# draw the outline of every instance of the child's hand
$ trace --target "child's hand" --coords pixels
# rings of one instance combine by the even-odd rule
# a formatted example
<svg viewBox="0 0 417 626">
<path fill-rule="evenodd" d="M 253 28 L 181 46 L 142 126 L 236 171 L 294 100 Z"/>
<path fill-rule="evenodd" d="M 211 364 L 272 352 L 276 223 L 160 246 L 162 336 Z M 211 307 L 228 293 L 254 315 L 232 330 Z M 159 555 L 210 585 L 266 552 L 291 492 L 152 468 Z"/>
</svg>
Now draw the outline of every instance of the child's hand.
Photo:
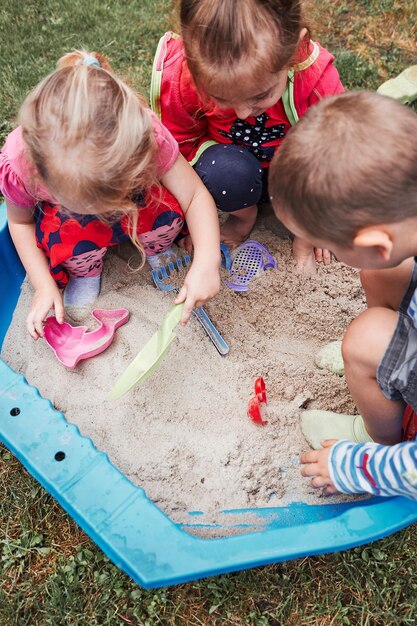
<svg viewBox="0 0 417 626">
<path fill-rule="evenodd" d="M 297 265 L 297 271 L 300 273 L 311 274 L 315 274 L 317 269 L 316 266 L 316 262 L 321 262 L 325 265 L 329 265 L 331 262 L 331 253 L 328 249 L 322 248 L 315 248 L 307 241 L 299 237 L 294 237 L 293 244 L 293 252 Z"/>
<path fill-rule="evenodd" d="M 211 263 L 209 267 L 201 264 L 196 264 L 194 261 L 184 281 L 184 283 L 175 301 L 175 305 L 185 301 L 185 304 L 181 324 L 185 325 L 188 321 L 191 315 L 193 308 L 201 306 L 207 301 L 214 297 L 220 291 L 220 274 L 217 265 Z"/>
<path fill-rule="evenodd" d="M 322 441 L 323 449 L 319 450 L 311 450 L 301 455 L 300 460 L 304 466 L 301 470 L 301 474 L 306 477 L 313 477 L 310 483 L 313 488 L 324 488 L 322 492 L 326 495 L 332 495 L 338 493 L 338 492 L 331 480 L 328 467 L 328 460 L 331 446 L 337 441 L 333 439 Z"/>
<path fill-rule="evenodd" d="M 54 308 L 56 318 L 59 323 L 63 323 L 64 319 L 64 309 L 62 295 L 56 283 L 54 282 L 36 290 L 33 297 L 29 314 L 26 321 L 28 331 L 32 338 L 36 340 L 40 337 L 44 337 L 44 322 L 50 310 Z"/>
</svg>

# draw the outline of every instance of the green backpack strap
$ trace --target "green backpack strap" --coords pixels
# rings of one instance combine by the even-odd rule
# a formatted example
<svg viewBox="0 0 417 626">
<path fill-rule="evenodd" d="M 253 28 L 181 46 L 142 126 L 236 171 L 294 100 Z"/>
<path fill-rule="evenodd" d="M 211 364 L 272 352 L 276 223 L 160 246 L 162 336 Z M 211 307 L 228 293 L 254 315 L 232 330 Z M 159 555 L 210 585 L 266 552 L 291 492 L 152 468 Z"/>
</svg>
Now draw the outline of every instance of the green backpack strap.
<svg viewBox="0 0 417 626">
<path fill-rule="evenodd" d="M 154 58 L 152 69 L 150 91 L 150 104 L 151 108 L 158 117 L 161 118 L 161 109 L 160 100 L 163 66 L 163 59 L 159 58 L 164 54 L 164 48 L 166 48 L 167 42 L 171 39 L 178 39 L 180 36 L 173 32 L 169 32 L 160 38 Z"/>
<path fill-rule="evenodd" d="M 307 69 L 314 64 L 318 57 L 319 57 L 320 51 L 319 47 L 316 42 L 312 41 L 313 50 L 307 59 L 293 66 L 293 68 L 288 71 L 288 78 L 285 90 L 282 96 L 282 100 L 285 112 L 292 127 L 299 121 L 299 117 L 294 100 L 294 81 L 295 71 L 300 72 Z"/>
<path fill-rule="evenodd" d="M 294 70 L 289 70 L 287 84 L 284 92 L 282 96 L 282 100 L 285 112 L 292 127 L 299 121 L 299 116 L 296 109 L 294 101 Z"/>
</svg>

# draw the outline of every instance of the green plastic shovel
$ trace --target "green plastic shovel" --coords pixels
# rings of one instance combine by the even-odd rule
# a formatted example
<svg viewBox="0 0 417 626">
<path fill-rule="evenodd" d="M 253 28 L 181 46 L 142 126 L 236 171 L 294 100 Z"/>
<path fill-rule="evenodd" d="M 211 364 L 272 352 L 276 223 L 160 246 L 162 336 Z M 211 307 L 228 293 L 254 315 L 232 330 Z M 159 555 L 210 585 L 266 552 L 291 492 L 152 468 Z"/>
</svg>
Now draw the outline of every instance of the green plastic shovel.
<svg viewBox="0 0 417 626">
<path fill-rule="evenodd" d="M 176 335 L 172 332 L 179 322 L 183 313 L 184 303 L 175 305 L 170 309 L 164 318 L 160 329 L 155 333 L 138 354 L 115 383 L 109 395 L 109 400 L 114 400 L 119 398 L 125 394 L 135 385 L 145 380 L 152 373 L 156 370 L 169 348 Z"/>
</svg>

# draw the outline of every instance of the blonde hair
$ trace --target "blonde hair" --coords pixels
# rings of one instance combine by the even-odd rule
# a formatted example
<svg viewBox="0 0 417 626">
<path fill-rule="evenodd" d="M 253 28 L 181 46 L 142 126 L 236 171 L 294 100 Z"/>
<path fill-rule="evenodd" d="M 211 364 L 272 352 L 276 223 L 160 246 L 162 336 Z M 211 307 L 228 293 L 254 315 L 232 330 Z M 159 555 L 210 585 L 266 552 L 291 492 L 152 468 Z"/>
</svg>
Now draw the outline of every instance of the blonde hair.
<svg viewBox="0 0 417 626">
<path fill-rule="evenodd" d="M 297 125 L 291 129 L 271 164 L 269 176 L 269 189 L 273 206 L 294 219 L 310 236 L 350 247 L 357 232 L 364 227 L 401 221 L 417 216 L 417 116 L 412 110 L 392 99 L 375 93 L 351 92 L 325 99 L 310 109 Z"/>
<path fill-rule="evenodd" d="M 61 58 L 57 64 L 57 69 L 43 80 L 26 98 L 20 110 L 19 121 L 22 127 L 22 135 L 32 162 L 44 184 L 52 194 L 66 198 L 80 207 L 80 213 L 94 214 L 108 220 L 114 219 L 122 214 L 127 214 L 129 236 L 143 256 L 143 247 L 137 236 L 138 210 L 130 198 L 134 192 L 147 190 L 157 182 L 156 171 L 156 145 L 151 118 L 141 102 L 138 94 L 112 72 L 111 67 L 103 56 L 93 52 L 75 50 Z"/>
<path fill-rule="evenodd" d="M 246 81 L 251 81 L 255 77 L 269 72 L 275 74 L 289 67 L 299 47 L 299 39 L 302 28 L 301 0 L 181 0 L 180 10 L 181 28 L 188 66 L 199 91 L 204 93 L 206 85 L 221 87 Z M 309 34 L 300 44 L 305 45 L 307 53 L 309 42 Z"/>
</svg>

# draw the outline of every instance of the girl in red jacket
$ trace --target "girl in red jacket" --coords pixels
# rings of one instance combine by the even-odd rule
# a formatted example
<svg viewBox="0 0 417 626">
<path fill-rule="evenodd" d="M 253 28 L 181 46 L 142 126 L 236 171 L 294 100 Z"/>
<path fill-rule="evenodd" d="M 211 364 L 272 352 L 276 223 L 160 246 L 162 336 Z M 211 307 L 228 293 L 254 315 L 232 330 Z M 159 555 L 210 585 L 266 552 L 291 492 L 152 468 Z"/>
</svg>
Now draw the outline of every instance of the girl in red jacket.
<svg viewBox="0 0 417 626">
<path fill-rule="evenodd" d="M 182 39 L 170 31 L 159 42 L 154 64 L 150 104 L 179 143 L 180 150 L 193 166 L 213 196 L 219 209 L 229 214 L 221 229 L 221 239 L 232 245 L 238 244 L 248 236 L 255 222 L 258 202 L 267 198 L 267 173 L 271 159 L 292 125 L 314 104 L 325 96 L 344 91 L 331 54 L 310 39 L 308 31 L 303 25 L 300 2 L 294 0 L 181 0 Z M 315 259 L 330 263 L 330 253 L 312 247 L 300 238 L 295 238 L 293 248 L 299 269 L 303 271 L 315 271 Z"/>
</svg>

